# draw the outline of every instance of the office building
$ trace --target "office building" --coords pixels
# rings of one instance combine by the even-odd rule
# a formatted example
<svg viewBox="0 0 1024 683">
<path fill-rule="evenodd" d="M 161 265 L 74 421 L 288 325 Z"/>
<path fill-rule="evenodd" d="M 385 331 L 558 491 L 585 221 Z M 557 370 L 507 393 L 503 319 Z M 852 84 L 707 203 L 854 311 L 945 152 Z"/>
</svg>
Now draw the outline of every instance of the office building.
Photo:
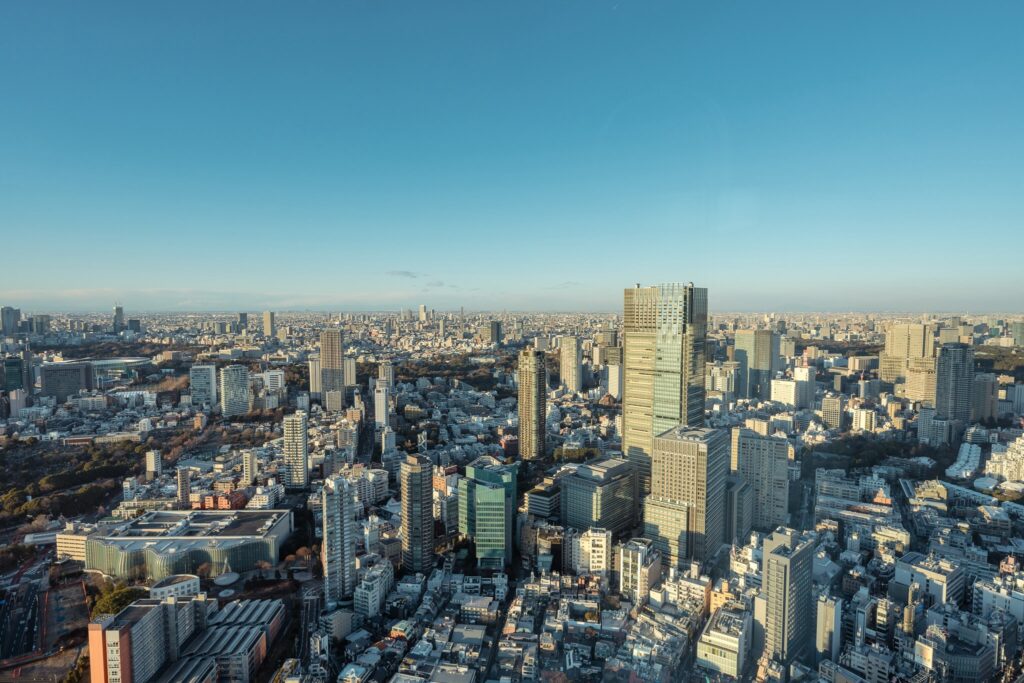
<svg viewBox="0 0 1024 683">
<path fill-rule="evenodd" d="M 667 566 L 681 567 L 695 561 L 706 564 L 713 558 L 725 541 L 726 480 L 729 473 L 729 435 L 723 430 L 687 427 L 678 427 L 658 435 L 654 440 L 651 493 L 644 501 L 644 536 L 651 539 L 661 553 Z"/>
<path fill-rule="evenodd" d="M 402 541 L 402 567 L 408 573 L 422 573 L 428 576 L 434 566 L 434 527 L 432 493 L 432 476 L 433 466 L 429 459 L 420 455 L 407 455 L 400 468 Z"/>
<path fill-rule="evenodd" d="M 357 364 L 355 358 L 345 357 L 343 361 L 344 365 L 344 379 L 346 387 L 353 387 L 358 384 L 357 377 Z"/>
<path fill-rule="evenodd" d="M 503 334 L 502 323 L 499 321 L 489 321 L 480 328 L 479 333 L 481 342 L 485 344 L 501 345 L 503 341 Z"/>
<path fill-rule="evenodd" d="M 581 362 L 582 358 L 579 338 L 572 336 L 563 336 L 560 340 L 559 352 L 560 356 L 560 366 L 559 370 L 562 384 L 568 391 L 576 393 L 582 390 L 582 373 Z"/>
<path fill-rule="evenodd" d="M 936 365 L 936 396 L 935 407 L 938 417 L 964 424 L 970 422 L 974 373 L 974 352 L 970 346 L 960 343 L 949 343 L 941 346 Z"/>
<path fill-rule="evenodd" d="M 272 311 L 265 311 L 263 314 L 263 336 L 265 337 L 272 338 L 276 336 L 277 332 L 275 317 L 275 313 Z"/>
<path fill-rule="evenodd" d="M 308 439 L 308 421 L 307 414 L 303 411 L 296 411 L 295 413 L 285 416 L 283 422 L 283 458 L 287 469 L 286 486 L 290 488 L 304 488 L 308 486 L 309 468 Z"/>
<path fill-rule="evenodd" d="M 816 610 L 816 634 L 815 639 L 816 663 L 826 660 L 838 663 L 842 642 L 842 633 L 843 603 L 842 599 L 830 595 L 822 594 L 817 597 Z"/>
<path fill-rule="evenodd" d="M 894 384 L 905 381 L 909 362 L 913 359 L 933 358 L 934 354 L 934 343 L 935 327 L 929 324 L 894 324 L 886 330 L 884 351 L 879 355 L 879 377 L 882 381 Z"/>
<path fill-rule="evenodd" d="M 418 316 L 419 322 L 428 322 L 428 313 L 427 308 L 425 304 L 420 304 L 418 310 Z"/>
<path fill-rule="evenodd" d="M 41 389 L 41 395 L 55 397 L 59 405 L 84 390 L 91 390 L 95 388 L 95 378 L 93 366 L 88 362 L 60 362 L 56 363 L 45 363 L 40 367 Z"/>
<path fill-rule="evenodd" d="M 519 429 L 519 453 L 521 459 L 526 460 L 541 458 L 545 455 L 546 406 L 547 373 L 544 353 L 528 347 L 518 354 L 518 407 Z"/>
<path fill-rule="evenodd" d="M 840 396 L 829 396 L 822 399 L 822 420 L 826 427 L 830 429 L 842 430 L 845 425 L 845 399 Z"/>
<path fill-rule="evenodd" d="M 744 398 L 768 400 L 771 396 L 771 381 L 780 367 L 779 336 L 775 332 L 765 329 L 741 330 L 736 332 L 734 358 L 739 364 L 738 381 L 738 396 Z"/>
<path fill-rule="evenodd" d="M 481 456 L 466 466 L 465 476 L 458 480 L 458 499 L 459 533 L 473 540 L 475 546 L 477 561 L 480 567 L 500 569 L 511 563 L 513 551 L 513 530 L 516 519 L 518 463 L 505 465 L 491 456 Z"/>
<path fill-rule="evenodd" d="M 356 560 L 355 559 L 357 538 L 356 529 L 355 499 L 351 484 L 345 477 L 328 477 L 322 490 L 323 540 L 323 558 L 324 592 L 327 602 L 338 603 L 352 598 L 357 584 Z"/>
<path fill-rule="evenodd" d="M 342 329 L 335 327 L 331 327 L 322 331 L 320 335 L 320 392 L 337 391 L 344 391 L 345 382 L 344 377 L 343 336 Z"/>
<path fill-rule="evenodd" d="M 708 398 L 718 398 L 727 404 L 732 402 L 737 396 L 739 363 L 732 361 L 715 361 L 705 363 L 705 392 Z"/>
<path fill-rule="evenodd" d="M 211 408 L 215 407 L 218 403 L 217 370 L 216 366 L 211 364 L 197 364 L 190 367 L 189 374 L 191 399 L 193 407 L 200 409 L 205 406 Z M 246 400 L 246 412 L 248 408 L 248 400 Z"/>
<path fill-rule="evenodd" d="M 649 539 L 643 538 L 634 538 L 621 545 L 618 554 L 619 590 L 621 595 L 625 597 L 635 605 L 641 605 L 647 601 L 651 589 L 660 580 L 662 570 L 660 553 Z"/>
<path fill-rule="evenodd" d="M 27 389 L 25 378 L 25 364 L 22 358 L 18 356 L 10 356 L 2 358 L 2 365 L 0 375 L 2 382 L 0 382 L 0 392 L 5 391 L 9 392 L 21 389 Z"/>
<path fill-rule="evenodd" d="M 632 528 L 635 522 L 637 487 L 635 473 L 631 463 L 622 459 L 607 458 L 582 465 L 574 473 L 561 477 L 561 519 L 563 525 L 584 531 L 592 527 L 605 528 L 617 536 Z"/>
<path fill-rule="evenodd" d="M 14 308 L 9 306 L 0 307 L 0 330 L 5 335 L 14 335 L 18 333 L 21 321 L 21 313 L 20 309 Z"/>
<path fill-rule="evenodd" d="M 245 366 L 236 364 L 224 367 L 220 372 L 219 395 L 221 412 L 224 417 L 230 417 L 247 414 L 250 408 L 250 382 L 249 371 Z"/>
<path fill-rule="evenodd" d="M 752 505 L 753 516 L 752 524 L 757 530 L 768 531 L 788 522 L 789 481 L 788 472 L 789 462 L 795 458 L 794 448 L 787 439 L 760 435 L 750 429 L 735 427 L 732 431 L 731 457 L 730 470 L 740 476 L 751 488 L 753 496 Z"/>
<path fill-rule="evenodd" d="M 393 391 L 395 387 L 395 371 L 394 366 L 391 361 L 385 360 L 378 365 L 378 383 L 383 384 L 389 391 Z"/>
<path fill-rule="evenodd" d="M 238 330 L 243 332 L 247 330 L 248 326 L 248 312 L 239 312 L 237 315 L 237 322 Z"/>
<path fill-rule="evenodd" d="M 795 661 L 806 663 L 810 655 L 812 639 L 811 631 L 815 612 L 812 591 L 814 546 L 811 538 L 802 536 L 794 529 L 780 527 L 763 541 L 762 572 L 762 595 L 765 602 L 765 656 L 786 666 Z"/>
<path fill-rule="evenodd" d="M 793 368 L 793 376 L 797 386 L 797 409 L 814 409 L 816 402 L 816 392 L 817 388 L 816 379 L 816 371 L 815 367 L 801 366 Z"/>
<path fill-rule="evenodd" d="M 905 381 L 903 387 L 903 396 L 911 401 L 927 405 L 934 405 L 936 396 L 936 357 L 924 357 L 909 359 L 905 366 Z"/>
<path fill-rule="evenodd" d="M 125 329 L 125 321 L 123 307 L 119 305 L 116 305 L 113 310 L 113 314 L 112 327 L 114 334 L 118 334 Z"/>
<path fill-rule="evenodd" d="M 1016 321 L 1011 324 L 1011 335 L 1015 346 L 1024 346 L 1024 321 Z"/>
<path fill-rule="evenodd" d="M 731 601 L 721 606 L 708 621 L 697 643 L 696 664 L 702 668 L 736 679 L 742 678 L 751 646 L 753 627 L 750 611 L 739 602 Z"/>
<path fill-rule="evenodd" d="M 704 383 L 707 316 L 707 290 L 690 284 L 664 284 L 645 288 L 638 287 L 624 290 L 622 429 L 622 446 L 625 456 L 637 470 L 639 495 L 645 495 L 651 491 L 651 460 L 654 436 L 679 425 L 702 426 L 704 418 Z"/>
<path fill-rule="evenodd" d="M 754 495 L 751 486 L 741 476 L 736 475 L 728 477 L 726 485 L 725 514 L 726 544 L 742 546 L 748 538 L 753 524 L 753 507 Z"/>
</svg>

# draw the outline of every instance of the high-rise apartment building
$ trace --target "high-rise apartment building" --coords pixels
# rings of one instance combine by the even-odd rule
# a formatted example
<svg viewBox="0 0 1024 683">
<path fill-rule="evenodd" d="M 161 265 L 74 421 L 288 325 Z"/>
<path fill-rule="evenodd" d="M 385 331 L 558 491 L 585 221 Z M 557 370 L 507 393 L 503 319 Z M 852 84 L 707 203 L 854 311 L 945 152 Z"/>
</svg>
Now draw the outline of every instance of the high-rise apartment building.
<svg viewBox="0 0 1024 683">
<path fill-rule="evenodd" d="M 346 387 L 352 387 L 358 385 L 357 376 L 357 364 L 355 358 L 347 357 L 344 360 L 344 379 Z"/>
<path fill-rule="evenodd" d="M 771 381 L 780 367 L 779 335 L 771 330 L 763 329 L 736 331 L 734 357 L 739 364 L 738 383 L 738 395 L 743 398 L 755 398 L 765 400 L 771 399 Z"/>
<path fill-rule="evenodd" d="M 731 459 L 730 470 L 745 479 L 753 493 L 753 527 L 759 530 L 767 531 L 787 523 L 789 486 L 788 473 L 789 462 L 794 456 L 794 448 L 787 439 L 761 435 L 749 429 L 735 426 L 732 431 Z"/>
<path fill-rule="evenodd" d="M 962 343 L 951 343 L 943 345 L 939 352 L 936 367 L 936 398 L 935 407 L 938 417 L 966 424 L 970 421 L 974 372 L 974 353 L 971 347 Z"/>
<path fill-rule="evenodd" d="M 158 450 L 150 450 L 146 452 L 145 463 L 145 475 L 147 480 L 152 480 L 160 477 L 163 472 L 162 453 Z"/>
<path fill-rule="evenodd" d="M 223 367 L 220 372 L 219 395 L 222 416 L 228 417 L 246 414 L 250 408 L 250 382 L 249 371 L 245 366 L 236 364 Z"/>
<path fill-rule="evenodd" d="M 256 453 L 252 450 L 245 450 L 242 455 L 242 478 L 243 486 L 251 486 L 259 473 L 258 460 Z"/>
<path fill-rule="evenodd" d="M 654 436 L 679 425 L 698 427 L 704 424 L 704 382 L 707 317 L 707 290 L 689 283 L 630 288 L 624 291 L 622 451 L 636 469 L 640 496 L 651 491 L 651 460 Z"/>
<path fill-rule="evenodd" d="M 903 371 L 905 375 L 903 389 L 903 395 L 909 400 L 928 405 L 934 405 L 936 394 L 936 357 L 908 358 Z"/>
<path fill-rule="evenodd" d="M 563 336 L 560 340 L 560 366 L 559 370 L 563 386 L 570 392 L 579 392 L 582 388 L 582 372 L 581 363 L 582 357 L 579 337 L 569 336 Z"/>
<path fill-rule="evenodd" d="M 218 403 L 217 372 L 216 366 L 212 364 L 196 364 L 191 367 L 189 372 L 191 400 L 194 407 L 199 408 L 204 406 L 215 407 Z M 248 404 L 245 409 L 248 410 Z"/>
<path fill-rule="evenodd" d="M 176 472 L 176 498 L 179 509 L 186 509 L 190 508 L 191 476 L 191 471 L 186 468 L 178 468 Z"/>
<path fill-rule="evenodd" d="M 525 460 L 540 458 L 545 455 L 545 435 L 547 376 L 545 357 L 544 353 L 533 349 L 527 348 L 520 352 L 518 358 L 518 407 L 519 429 L 519 449 L 520 457 Z"/>
<path fill-rule="evenodd" d="M 391 361 L 385 360 L 378 365 L 378 383 L 381 383 L 388 388 L 389 391 L 393 391 L 395 387 L 395 369 Z"/>
<path fill-rule="evenodd" d="M 323 373 L 320 357 L 312 357 L 307 361 L 309 374 L 310 390 L 310 398 L 315 400 L 323 398 Z"/>
<path fill-rule="evenodd" d="M 337 391 L 344 391 L 344 384 L 343 334 L 341 328 L 331 327 L 322 331 L 320 337 L 320 392 Z"/>
<path fill-rule="evenodd" d="M 275 319 L 275 313 L 272 311 L 265 311 L 263 314 L 263 336 L 265 337 L 272 338 L 276 336 L 277 331 Z"/>
<path fill-rule="evenodd" d="M 293 488 L 304 488 L 308 486 L 309 468 L 308 441 L 308 421 L 307 414 L 300 410 L 284 417 L 283 424 L 283 457 L 287 470 L 286 486 Z"/>
<path fill-rule="evenodd" d="M 353 489 L 349 481 L 344 477 L 336 476 L 327 479 L 322 490 L 323 540 L 323 567 L 325 599 L 329 602 L 338 603 L 352 598 L 357 584 L 356 558 L 356 537 L 355 498 Z"/>
<path fill-rule="evenodd" d="M 428 576 L 434 566 L 434 529 L 432 487 L 433 465 L 429 459 L 421 455 L 407 455 L 400 467 L 402 543 L 402 568 L 409 573 L 422 573 Z"/>
<path fill-rule="evenodd" d="M 704 564 L 710 561 L 725 541 L 725 512 L 726 482 L 729 472 L 729 443 L 727 431 L 717 429 L 679 427 L 666 431 L 655 438 L 652 465 L 651 494 L 644 499 L 644 536 L 652 540 L 669 566 L 681 567 L 694 560 Z"/>
<path fill-rule="evenodd" d="M 763 541 L 762 572 L 762 595 L 765 601 L 765 657 L 785 665 L 797 661 L 804 662 L 810 655 L 815 610 L 813 600 L 812 585 L 814 547 L 813 538 L 802 536 L 794 529 L 780 527 Z"/>
<path fill-rule="evenodd" d="M 374 417 L 377 428 L 380 429 L 390 424 L 390 393 L 386 384 L 378 382 L 374 390 Z"/>
<path fill-rule="evenodd" d="M 467 465 L 465 475 L 458 480 L 458 510 L 460 534 L 473 540 L 478 564 L 482 567 L 499 569 L 511 563 L 513 551 L 513 529 L 515 525 L 517 498 L 516 489 L 518 463 L 504 464 L 491 456 L 481 456 Z"/>
</svg>

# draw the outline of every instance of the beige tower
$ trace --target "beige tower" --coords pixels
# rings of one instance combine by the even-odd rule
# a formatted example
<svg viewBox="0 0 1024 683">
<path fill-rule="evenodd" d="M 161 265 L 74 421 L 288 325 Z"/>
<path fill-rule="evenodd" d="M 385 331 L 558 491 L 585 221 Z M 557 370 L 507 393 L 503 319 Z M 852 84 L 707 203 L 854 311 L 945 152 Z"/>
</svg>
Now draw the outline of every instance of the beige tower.
<svg viewBox="0 0 1024 683">
<path fill-rule="evenodd" d="M 430 460 L 421 455 L 408 455 L 401 465 L 400 473 L 401 495 L 402 565 L 405 572 L 429 574 L 434 566 L 434 529 L 432 487 L 433 466 Z"/>
<path fill-rule="evenodd" d="M 325 394 L 330 391 L 344 391 L 345 381 L 344 375 L 343 342 L 342 330 L 332 327 L 322 331 L 320 337 L 320 363 L 321 381 L 320 385 L 321 391 Z"/>
<path fill-rule="evenodd" d="M 528 460 L 544 457 L 545 451 L 546 387 L 547 382 L 545 356 L 543 352 L 528 348 L 519 353 L 518 382 L 519 451 L 521 459 Z"/>
<path fill-rule="evenodd" d="M 794 449 L 787 439 L 764 436 L 746 428 L 736 427 L 732 429 L 731 471 L 740 475 L 750 486 L 753 492 L 753 527 L 763 531 L 768 531 L 787 522 L 789 489 L 788 466 Z"/>
</svg>

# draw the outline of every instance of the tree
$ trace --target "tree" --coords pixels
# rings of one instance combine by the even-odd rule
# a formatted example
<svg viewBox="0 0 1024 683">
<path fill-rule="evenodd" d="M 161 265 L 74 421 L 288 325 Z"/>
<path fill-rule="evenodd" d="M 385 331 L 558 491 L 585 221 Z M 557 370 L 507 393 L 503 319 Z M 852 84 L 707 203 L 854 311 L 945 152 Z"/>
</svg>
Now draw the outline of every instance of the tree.
<svg viewBox="0 0 1024 683">
<path fill-rule="evenodd" d="M 93 617 L 102 614 L 116 614 L 136 600 L 144 598 L 149 594 L 146 589 L 134 587 L 122 587 L 114 590 L 104 595 L 97 600 L 93 607 L 91 615 Z"/>
</svg>

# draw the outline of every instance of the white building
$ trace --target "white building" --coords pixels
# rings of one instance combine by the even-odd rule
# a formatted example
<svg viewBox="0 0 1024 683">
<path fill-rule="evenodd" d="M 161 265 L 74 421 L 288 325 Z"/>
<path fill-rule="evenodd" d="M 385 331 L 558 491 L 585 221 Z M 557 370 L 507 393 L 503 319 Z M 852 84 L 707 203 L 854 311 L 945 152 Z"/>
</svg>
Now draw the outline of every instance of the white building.
<svg viewBox="0 0 1024 683">
<path fill-rule="evenodd" d="M 241 365 L 228 365 L 220 371 L 220 379 L 219 392 L 221 412 L 226 417 L 245 415 L 250 409 L 250 381 L 248 368 Z"/>
<path fill-rule="evenodd" d="M 745 662 L 748 656 L 752 634 L 752 620 L 750 612 L 737 602 L 728 602 L 718 609 L 706 625 L 698 641 L 696 661 L 697 665 L 705 669 L 739 679 L 743 676 Z"/>
<path fill-rule="evenodd" d="M 211 364 L 192 365 L 189 372 L 191 401 L 194 407 L 199 408 L 205 406 L 212 407 L 217 405 L 218 401 L 217 373 L 216 366 Z"/>
<path fill-rule="evenodd" d="M 287 467 L 287 474 L 286 485 L 290 488 L 305 488 L 308 484 L 309 459 L 308 454 L 308 428 L 307 415 L 302 411 L 298 411 L 284 418 L 284 462 Z"/>
<path fill-rule="evenodd" d="M 378 428 L 382 428 L 390 423 L 390 393 L 386 384 L 378 383 L 374 390 L 374 407 L 375 423 Z"/>
<path fill-rule="evenodd" d="M 327 480 L 322 491 L 323 537 L 323 567 L 325 596 L 328 602 L 337 603 L 352 596 L 356 587 L 355 545 L 356 541 L 355 502 L 352 488 L 348 480 L 342 477 L 334 477 Z"/>
</svg>

